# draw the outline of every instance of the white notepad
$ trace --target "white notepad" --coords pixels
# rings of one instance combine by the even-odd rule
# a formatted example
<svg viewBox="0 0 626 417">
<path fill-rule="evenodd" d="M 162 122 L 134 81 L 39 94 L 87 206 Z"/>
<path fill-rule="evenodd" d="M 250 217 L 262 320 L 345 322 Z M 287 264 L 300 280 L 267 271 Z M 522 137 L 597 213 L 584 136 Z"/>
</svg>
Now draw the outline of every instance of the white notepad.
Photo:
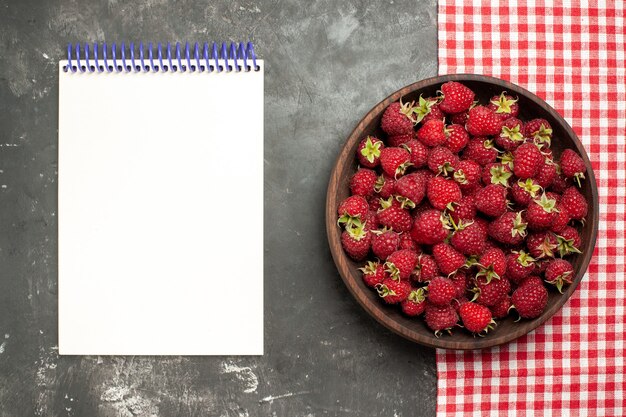
<svg viewBox="0 0 626 417">
<path fill-rule="evenodd" d="M 59 246 L 59 354 L 98 355 L 259 355 L 263 353 L 263 62 L 257 59 L 258 71 L 198 71 L 152 71 L 128 72 L 106 71 L 79 71 L 64 71 L 67 61 L 60 62 L 59 81 L 58 241 Z"/>
</svg>

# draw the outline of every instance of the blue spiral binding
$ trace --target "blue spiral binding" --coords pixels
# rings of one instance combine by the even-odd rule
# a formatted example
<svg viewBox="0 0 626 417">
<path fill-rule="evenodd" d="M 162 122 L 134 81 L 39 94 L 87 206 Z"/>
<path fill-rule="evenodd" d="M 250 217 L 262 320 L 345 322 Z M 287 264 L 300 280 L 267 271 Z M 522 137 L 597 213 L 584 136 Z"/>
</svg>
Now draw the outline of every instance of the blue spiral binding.
<svg viewBox="0 0 626 417">
<path fill-rule="evenodd" d="M 122 69 L 127 72 L 130 72 L 129 67 L 130 69 L 130 67 L 126 65 L 126 59 L 125 50 L 126 50 L 124 41 L 121 44 L 121 55 L 122 65 Z"/>
<path fill-rule="evenodd" d="M 95 42 L 92 49 L 86 42 L 82 48 L 80 43 L 73 44 L 69 43 L 67 47 L 67 64 L 62 71 L 74 73 L 113 72 L 137 73 L 142 72 L 223 72 L 247 72 L 260 70 L 252 42 L 226 43 L 194 43 L 192 48 L 189 42 L 185 43 L 183 52 L 180 42 L 176 43 L 173 49 L 169 41 L 164 48 L 160 41 L 156 46 L 156 52 L 152 42 L 147 44 L 147 52 L 143 42 L 139 42 L 137 50 L 133 41 L 126 46 L 126 42 L 121 42 L 119 49 L 114 41 L 109 47 L 104 41 L 101 47 Z M 127 51 L 131 62 L 127 62 Z M 138 62 L 134 59 L 138 51 Z M 121 65 L 117 61 L 120 56 Z"/>
<path fill-rule="evenodd" d="M 223 70 L 223 66 L 219 64 L 218 60 L 219 54 L 217 44 L 214 42 L 212 45 L 212 56 L 214 60 L 216 69 L 218 73 L 222 71 Z"/>
<path fill-rule="evenodd" d="M 175 66 L 174 69 L 177 72 L 179 68 L 182 71 L 186 71 L 186 69 L 183 65 L 181 59 L 181 49 L 180 44 L 178 41 L 176 44 L 176 57 L 178 64 L 178 66 Z"/>
</svg>

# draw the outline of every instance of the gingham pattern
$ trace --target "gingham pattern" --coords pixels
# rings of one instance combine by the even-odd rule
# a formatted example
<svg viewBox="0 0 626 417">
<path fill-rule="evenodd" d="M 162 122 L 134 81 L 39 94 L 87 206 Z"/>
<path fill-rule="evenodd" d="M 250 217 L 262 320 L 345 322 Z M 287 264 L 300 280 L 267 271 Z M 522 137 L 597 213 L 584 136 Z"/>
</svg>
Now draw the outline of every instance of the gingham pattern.
<svg viewBox="0 0 626 417">
<path fill-rule="evenodd" d="M 506 2 L 440 0 L 438 20 L 439 32 L 439 73 L 480 73 L 507 79 L 536 93 L 559 111 L 572 126 L 583 142 L 592 161 L 599 187 L 600 203 L 600 225 L 596 251 L 583 282 L 564 308 L 543 326 L 525 337 L 503 347 L 477 352 L 438 351 L 438 416 L 506 416 L 527 415 L 550 416 L 626 416 L 624 372 L 624 333 L 625 311 L 624 247 L 626 104 L 624 26 L 624 3 L 585 2 L 578 4 L 512 0 Z"/>
</svg>

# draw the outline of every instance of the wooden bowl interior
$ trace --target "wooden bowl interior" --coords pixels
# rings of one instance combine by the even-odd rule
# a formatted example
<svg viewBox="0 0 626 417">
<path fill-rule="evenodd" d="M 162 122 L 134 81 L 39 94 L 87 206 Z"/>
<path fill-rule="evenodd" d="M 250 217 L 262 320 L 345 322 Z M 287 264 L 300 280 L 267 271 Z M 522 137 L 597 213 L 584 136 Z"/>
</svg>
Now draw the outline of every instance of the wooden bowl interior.
<svg viewBox="0 0 626 417">
<path fill-rule="evenodd" d="M 411 340 L 431 347 L 455 349 L 478 349 L 505 343 L 524 335 L 541 324 L 558 311 L 575 290 L 585 272 L 594 249 L 598 224 L 598 197 L 594 174 L 587 155 L 583 146 L 567 123 L 550 107 L 538 97 L 519 87 L 499 79 L 474 75 L 454 75 L 431 78 L 408 86 L 393 94 L 373 108 L 357 126 L 349 137 L 338 158 L 330 180 L 327 198 L 327 230 L 331 251 L 341 276 L 355 298 L 374 318 L 391 330 Z M 556 157 L 566 148 L 574 148 L 583 158 L 587 166 L 587 178 L 580 190 L 590 203 L 585 228 L 578 226 L 584 246 L 582 254 L 569 257 L 576 272 L 575 281 L 560 294 L 555 290 L 549 290 L 548 306 L 541 316 L 533 320 L 525 320 L 515 323 L 511 317 L 498 321 L 497 327 L 485 337 L 478 338 L 461 329 L 437 339 L 421 318 L 413 319 L 404 316 L 396 306 L 389 306 L 382 303 L 376 292 L 365 286 L 358 269 L 363 263 L 356 263 L 344 254 L 340 241 L 341 230 L 336 223 L 336 210 L 339 202 L 349 196 L 349 179 L 357 168 L 355 154 L 359 141 L 367 135 L 385 137 L 379 127 L 382 114 L 388 104 L 401 98 L 405 101 L 418 100 L 420 95 L 426 97 L 435 95 L 441 84 L 450 80 L 461 81 L 475 92 L 481 103 L 486 103 L 493 96 L 498 95 L 504 90 L 518 97 L 521 110 L 519 119 L 545 118 L 553 128 L 552 148 Z"/>
</svg>

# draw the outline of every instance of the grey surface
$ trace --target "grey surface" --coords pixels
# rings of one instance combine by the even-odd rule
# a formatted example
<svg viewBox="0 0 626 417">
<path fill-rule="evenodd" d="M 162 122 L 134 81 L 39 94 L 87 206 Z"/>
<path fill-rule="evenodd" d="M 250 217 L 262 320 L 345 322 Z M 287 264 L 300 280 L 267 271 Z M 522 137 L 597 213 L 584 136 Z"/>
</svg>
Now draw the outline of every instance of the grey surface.
<svg viewBox="0 0 626 417">
<path fill-rule="evenodd" d="M 105 2 L 58 0 L 44 2 L 0 0 L 0 249 L 0 416 L 330 416 L 434 416 L 436 396 L 436 373 L 433 351 L 410 343 L 386 331 L 365 314 L 347 292 L 336 271 L 327 246 L 323 217 L 325 192 L 331 166 L 347 134 L 370 107 L 401 86 L 436 73 L 436 2 L 390 0 L 385 2 L 335 1 L 215 2 L 204 4 L 150 0 Z M 265 140 L 265 357 L 58 357 L 57 350 L 56 190 L 57 64 L 68 41 L 249 39 L 253 40 L 266 63 Z"/>
</svg>

